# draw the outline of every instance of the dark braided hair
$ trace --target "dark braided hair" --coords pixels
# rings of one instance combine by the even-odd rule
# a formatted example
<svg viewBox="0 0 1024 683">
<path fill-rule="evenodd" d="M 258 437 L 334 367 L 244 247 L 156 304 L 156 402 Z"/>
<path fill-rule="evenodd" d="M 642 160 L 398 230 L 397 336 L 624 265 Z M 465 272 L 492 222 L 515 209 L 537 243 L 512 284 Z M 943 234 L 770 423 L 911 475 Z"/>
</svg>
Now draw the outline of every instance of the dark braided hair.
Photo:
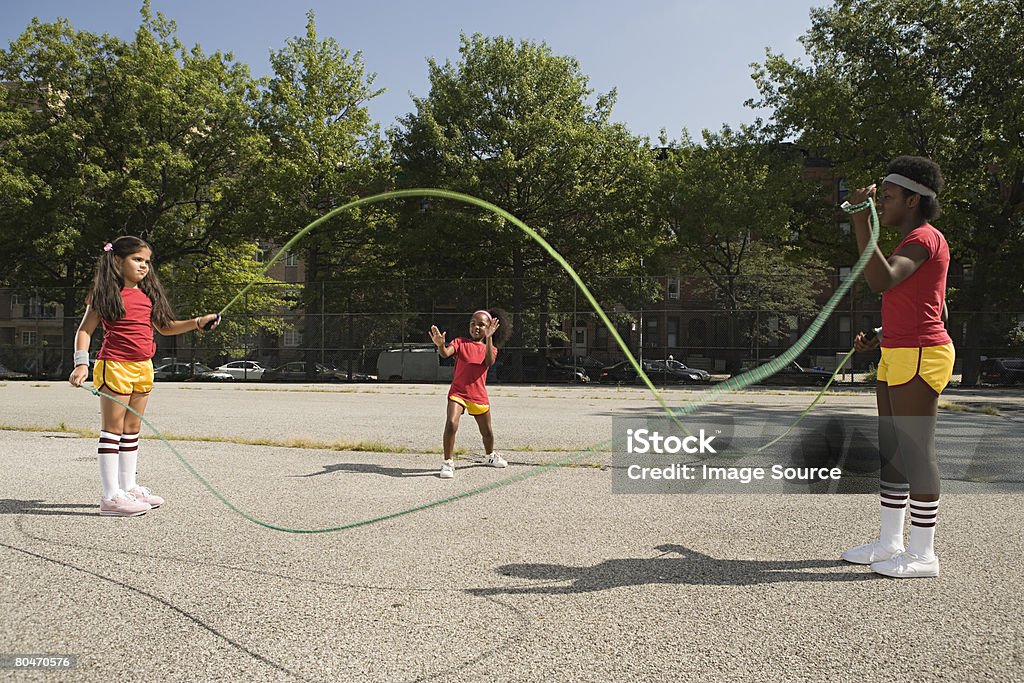
<svg viewBox="0 0 1024 683">
<path fill-rule="evenodd" d="M 939 165 L 930 159 L 917 156 L 899 156 L 892 160 L 886 168 L 886 175 L 893 173 L 899 174 L 911 179 L 935 191 L 938 196 L 944 187 L 944 181 Z M 938 218 L 941 213 L 941 208 L 937 197 L 928 197 L 921 195 L 919 207 L 923 218 L 929 222 Z M 904 195 L 915 194 L 910 190 L 900 187 Z"/>
<path fill-rule="evenodd" d="M 502 347 L 504 343 L 510 336 L 512 332 L 512 317 L 508 312 L 500 308 L 495 308 L 488 311 L 491 316 L 499 321 L 499 326 L 492 337 L 492 342 L 495 347 Z"/>
</svg>

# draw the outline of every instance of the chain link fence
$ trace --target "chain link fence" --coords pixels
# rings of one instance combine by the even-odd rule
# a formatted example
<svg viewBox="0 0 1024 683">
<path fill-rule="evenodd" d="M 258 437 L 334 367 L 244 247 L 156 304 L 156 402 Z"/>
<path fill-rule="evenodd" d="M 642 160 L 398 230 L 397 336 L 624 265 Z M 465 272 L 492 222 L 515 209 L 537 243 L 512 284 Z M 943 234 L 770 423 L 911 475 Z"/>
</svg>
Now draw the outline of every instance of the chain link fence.
<svg viewBox="0 0 1024 683">
<path fill-rule="evenodd" d="M 466 335 L 473 310 L 500 307 L 511 313 L 513 332 L 489 381 L 578 381 L 599 379 L 599 370 L 625 358 L 614 338 L 570 280 L 552 273 L 550 278 L 513 279 L 509 278 L 346 281 L 306 284 L 266 283 L 253 286 L 225 316 L 219 330 L 168 337 L 158 336 L 154 363 L 199 363 L 212 369 L 232 361 L 250 360 L 267 370 L 283 368 L 277 378 L 307 381 L 448 380 L 451 375 L 430 351 L 429 329 L 432 324 L 447 332 L 448 339 Z M 601 301 L 618 334 L 635 356 L 648 361 L 672 359 L 721 377 L 760 363 L 784 351 L 805 331 L 817 312 L 751 308 L 728 310 L 700 296 L 700 290 L 669 276 L 605 278 L 588 284 Z M 64 378 L 69 373 L 76 329 L 84 308 L 86 290 L 0 289 L 0 361 L 3 377 Z M 973 366 L 982 371 L 982 358 L 1024 358 L 1024 312 L 980 313 L 953 311 L 947 325 L 958 351 L 956 376 Z M 797 363 L 831 372 L 849 349 L 857 332 L 881 324 L 878 297 L 848 295 Z M 203 312 L 195 303 L 224 286 L 208 283 L 172 290 L 173 306 L 183 319 Z M 855 355 L 845 381 L 872 370 L 878 352 Z M 98 352 L 102 336 L 98 330 L 92 339 L 91 353 Z"/>
</svg>

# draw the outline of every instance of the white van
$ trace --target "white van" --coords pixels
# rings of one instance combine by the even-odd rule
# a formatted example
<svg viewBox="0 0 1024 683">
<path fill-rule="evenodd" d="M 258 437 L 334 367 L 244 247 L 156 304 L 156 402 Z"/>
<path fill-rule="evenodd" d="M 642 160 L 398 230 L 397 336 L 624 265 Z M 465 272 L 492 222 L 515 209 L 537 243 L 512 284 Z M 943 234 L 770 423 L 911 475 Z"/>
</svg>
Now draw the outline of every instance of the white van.
<svg viewBox="0 0 1024 683">
<path fill-rule="evenodd" d="M 377 381 L 451 382 L 453 378 L 455 356 L 442 360 L 433 344 L 425 345 L 406 345 L 386 349 L 379 354 L 377 365 Z"/>
</svg>

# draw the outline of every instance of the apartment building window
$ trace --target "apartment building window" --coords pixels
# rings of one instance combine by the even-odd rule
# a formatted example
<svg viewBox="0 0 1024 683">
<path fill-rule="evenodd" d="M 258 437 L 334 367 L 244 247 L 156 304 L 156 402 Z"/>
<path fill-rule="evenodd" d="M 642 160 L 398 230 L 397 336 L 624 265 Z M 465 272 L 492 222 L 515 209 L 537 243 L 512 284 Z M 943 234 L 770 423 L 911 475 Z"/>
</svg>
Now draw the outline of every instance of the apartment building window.
<svg viewBox="0 0 1024 683">
<path fill-rule="evenodd" d="M 55 305 L 49 305 L 45 304 L 40 297 L 33 297 L 29 299 L 26 317 L 36 319 L 55 319 L 57 316 L 57 310 Z"/>
<path fill-rule="evenodd" d="M 669 318 L 667 322 L 667 346 L 671 348 L 675 348 L 679 346 L 679 334 L 680 322 L 679 318 Z"/>
<path fill-rule="evenodd" d="M 852 343 L 851 333 L 852 325 L 851 317 L 847 315 L 842 315 L 838 317 L 839 329 L 839 343 L 845 346 Z"/>
<path fill-rule="evenodd" d="M 35 346 L 37 339 L 37 333 L 34 331 L 21 331 L 21 342 L 22 346 Z"/>
<path fill-rule="evenodd" d="M 294 330 L 291 330 L 284 332 L 283 341 L 285 347 L 295 348 L 301 345 L 301 333 Z"/>
</svg>

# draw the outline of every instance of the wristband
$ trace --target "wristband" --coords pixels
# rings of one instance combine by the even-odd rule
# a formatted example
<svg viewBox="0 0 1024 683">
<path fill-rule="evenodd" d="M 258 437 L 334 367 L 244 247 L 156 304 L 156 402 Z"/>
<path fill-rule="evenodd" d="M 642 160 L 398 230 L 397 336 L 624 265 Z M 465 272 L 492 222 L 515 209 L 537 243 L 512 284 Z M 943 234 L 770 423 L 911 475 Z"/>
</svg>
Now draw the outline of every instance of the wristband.
<svg viewBox="0 0 1024 683">
<path fill-rule="evenodd" d="M 75 366 L 84 365 L 88 366 L 89 362 L 89 352 L 86 350 L 76 350 L 73 355 L 74 361 Z"/>
<path fill-rule="evenodd" d="M 193 321 L 195 325 L 196 331 L 201 330 L 200 324 L 199 323 L 200 317 L 197 316 L 197 317 L 193 319 Z"/>
<path fill-rule="evenodd" d="M 871 204 L 870 199 L 855 205 L 845 200 L 840 206 L 841 209 L 848 214 L 856 214 L 869 208 Z"/>
</svg>

